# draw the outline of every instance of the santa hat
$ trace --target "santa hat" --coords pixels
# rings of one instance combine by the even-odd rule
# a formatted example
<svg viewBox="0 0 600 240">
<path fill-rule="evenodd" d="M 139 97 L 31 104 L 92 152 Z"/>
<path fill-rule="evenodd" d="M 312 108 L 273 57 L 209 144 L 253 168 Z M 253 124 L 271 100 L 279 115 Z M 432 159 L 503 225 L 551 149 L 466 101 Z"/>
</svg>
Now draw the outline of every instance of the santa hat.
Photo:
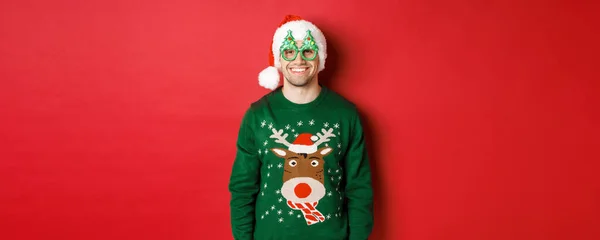
<svg viewBox="0 0 600 240">
<path fill-rule="evenodd" d="M 304 153 L 311 154 L 316 152 L 317 150 L 317 146 L 312 142 L 315 141 L 319 138 L 309 133 L 303 133 L 298 135 L 298 136 L 293 143 L 289 146 L 288 150 L 289 150 L 296 153 Z"/>
<path fill-rule="evenodd" d="M 301 17 L 293 15 L 287 15 L 276 30 L 271 43 L 271 49 L 269 55 L 269 62 L 270 66 L 266 68 L 259 73 L 259 85 L 272 90 L 276 89 L 279 85 L 280 77 L 278 68 L 280 68 L 281 64 L 279 60 L 280 52 L 279 52 L 281 45 L 288 33 L 288 29 L 292 31 L 292 36 L 297 40 L 303 40 L 309 29 L 319 50 L 318 51 L 319 62 L 318 71 L 322 71 L 325 67 L 325 62 L 327 55 L 327 48 L 326 39 L 321 30 L 312 23 L 301 18 Z"/>
</svg>

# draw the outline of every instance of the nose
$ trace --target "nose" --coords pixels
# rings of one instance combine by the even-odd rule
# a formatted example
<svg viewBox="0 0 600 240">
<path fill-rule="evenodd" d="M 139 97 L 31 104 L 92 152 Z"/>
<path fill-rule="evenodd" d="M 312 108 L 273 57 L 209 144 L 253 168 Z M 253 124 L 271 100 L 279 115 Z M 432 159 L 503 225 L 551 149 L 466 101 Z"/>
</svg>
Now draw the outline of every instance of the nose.
<svg viewBox="0 0 600 240">
<path fill-rule="evenodd" d="M 308 184 L 304 183 L 300 183 L 296 185 L 294 189 L 294 192 L 298 198 L 305 198 L 309 196 L 311 194 L 312 190 L 310 186 Z"/>
<path fill-rule="evenodd" d="M 302 56 L 302 51 L 299 51 L 297 54 L 296 58 L 290 63 L 294 63 L 296 65 L 303 65 L 305 62 L 304 58 Z"/>
</svg>

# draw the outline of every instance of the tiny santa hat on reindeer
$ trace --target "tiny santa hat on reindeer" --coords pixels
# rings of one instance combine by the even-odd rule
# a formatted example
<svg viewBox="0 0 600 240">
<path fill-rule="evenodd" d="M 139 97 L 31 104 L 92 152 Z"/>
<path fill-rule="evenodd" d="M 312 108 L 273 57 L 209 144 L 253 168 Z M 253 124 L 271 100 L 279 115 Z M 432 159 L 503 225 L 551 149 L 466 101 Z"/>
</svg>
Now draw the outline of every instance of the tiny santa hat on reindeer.
<svg viewBox="0 0 600 240">
<path fill-rule="evenodd" d="M 279 69 L 281 67 L 280 58 L 280 48 L 290 29 L 295 40 L 301 40 L 305 38 L 308 30 L 309 30 L 314 39 L 318 48 L 318 53 L 319 61 L 318 72 L 322 71 L 325 67 L 325 62 L 327 55 L 327 45 L 325 36 L 317 26 L 310 22 L 305 20 L 298 16 L 292 15 L 287 15 L 276 30 L 273 37 L 269 54 L 269 67 L 266 68 L 259 73 L 259 85 L 271 90 L 277 89 L 280 80 Z"/>
<path fill-rule="evenodd" d="M 303 133 L 298 135 L 298 136 L 293 143 L 291 143 L 288 149 L 289 150 L 296 153 L 304 153 L 311 154 L 316 152 L 317 150 L 317 146 L 312 142 L 318 140 L 318 137 L 313 135 L 309 133 Z"/>
</svg>

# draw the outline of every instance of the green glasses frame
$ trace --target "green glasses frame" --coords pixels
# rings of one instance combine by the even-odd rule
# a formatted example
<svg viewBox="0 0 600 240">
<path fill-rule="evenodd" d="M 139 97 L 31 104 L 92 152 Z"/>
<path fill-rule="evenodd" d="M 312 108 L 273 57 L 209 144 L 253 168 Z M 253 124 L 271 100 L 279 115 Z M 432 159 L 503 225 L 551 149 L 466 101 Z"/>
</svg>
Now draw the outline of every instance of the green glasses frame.
<svg viewBox="0 0 600 240">
<path fill-rule="evenodd" d="M 297 47 L 296 43 L 291 30 L 288 30 L 287 33 L 288 33 L 283 42 L 282 46 L 280 48 L 281 57 L 287 61 L 293 61 L 296 59 L 299 52 L 303 52 L 306 50 L 312 50 L 315 52 L 312 58 L 308 58 L 301 54 L 301 56 L 304 60 L 311 61 L 315 59 L 318 55 L 318 51 L 319 49 L 315 42 L 310 30 L 307 30 L 307 33 L 300 48 Z M 293 57 L 289 58 L 285 56 L 285 50 L 294 50 L 295 52 Z"/>
</svg>

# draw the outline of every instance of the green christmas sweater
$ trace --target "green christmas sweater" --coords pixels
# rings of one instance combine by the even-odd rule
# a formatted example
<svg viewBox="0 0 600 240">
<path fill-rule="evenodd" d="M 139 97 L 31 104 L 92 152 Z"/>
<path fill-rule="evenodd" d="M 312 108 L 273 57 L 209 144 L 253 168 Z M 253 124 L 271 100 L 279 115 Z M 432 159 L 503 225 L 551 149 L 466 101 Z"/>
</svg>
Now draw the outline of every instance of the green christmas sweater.
<svg viewBox="0 0 600 240">
<path fill-rule="evenodd" d="M 289 101 L 283 94 L 280 87 L 271 92 L 252 104 L 244 115 L 238 135 L 236 156 L 232 168 L 229 185 L 231 196 L 230 207 L 232 231 L 235 240 L 298 240 L 302 239 L 319 240 L 367 240 L 373 225 L 371 172 L 363 132 L 363 127 L 355 105 L 330 89 L 322 86 L 318 97 L 310 103 L 298 104 Z"/>
</svg>

